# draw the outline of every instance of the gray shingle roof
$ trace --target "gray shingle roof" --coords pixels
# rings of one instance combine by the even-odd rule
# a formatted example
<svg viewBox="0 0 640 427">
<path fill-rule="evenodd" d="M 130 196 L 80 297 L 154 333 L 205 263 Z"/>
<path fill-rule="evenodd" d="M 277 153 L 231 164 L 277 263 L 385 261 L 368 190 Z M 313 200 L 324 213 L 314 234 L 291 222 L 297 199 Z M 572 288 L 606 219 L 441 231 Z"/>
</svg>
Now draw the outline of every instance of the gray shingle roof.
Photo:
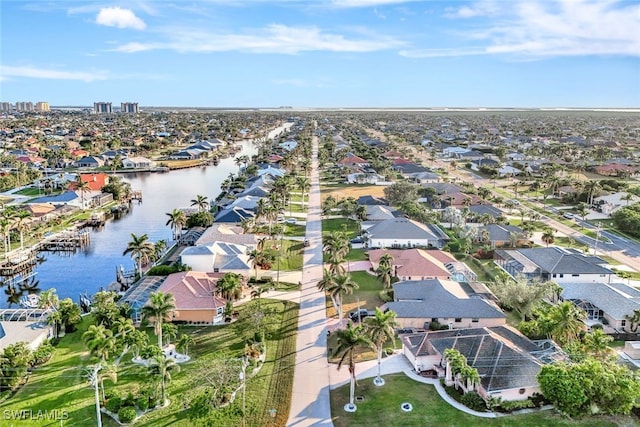
<svg viewBox="0 0 640 427">
<path fill-rule="evenodd" d="M 478 370 L 483 388 L 489 392 L 537 386 L 537 375 L 544 364 L 530 353 L 541 349 L 523 336 L 505 327 L 477 328 L 436 331 L 412 335 L 405 337 L 404 343 L 414 355 L 444 354 L 445 349 L 455 348 L 466 357 L 469 365 Z"/>
<path fill-rule="evenodd" d="M 454 318 L 458 317 L 471 318 L 502 318 L 506 317 L 498 308 L 480 297 L 476 296 L 469 297 L 456 282 L 444 281 L 437 279 L 418 281 L 402 281 L 393 285 L 395 301 L 387 303 L 387 307 L 396 312 L 399 318 Z"/>
<path fill-rule="evenodd" d="M 541 248 L 520 249 L 512 251 L 500 251 L 501 254 L 506 254 L 508 258 L 510 253 L 518 253 L 534 264 L 539 267 L 542 272 L 552 274 L 614 274 L 611 270 L 602 266 L 606 262 L 596 257 L 585 256 L 578 252 L 557 247 Z"/>
<path fill-rule="evenodd" d="M 594 305 L 613 318 L 619 320 L 624 319 L 626 315 L 632 315 L 634 310 L 640 309 L 640 291 L 621 283 L 610 284 L 600 283 L 566 283 L 560 285 L 563 289 L 561 297 L 566 300 L 585 300 Z"/>
<path fill-rule="evenodd" d="M 412 239 L 416 240 L 427 239 L 433 240 L 444 239 L 448 239 L 447 235 L 432 224 L 424 224 L 405 218 L 392 218 L 380 222 L 367 230 L 368 234 L 376 238 Z"/>
</svg>

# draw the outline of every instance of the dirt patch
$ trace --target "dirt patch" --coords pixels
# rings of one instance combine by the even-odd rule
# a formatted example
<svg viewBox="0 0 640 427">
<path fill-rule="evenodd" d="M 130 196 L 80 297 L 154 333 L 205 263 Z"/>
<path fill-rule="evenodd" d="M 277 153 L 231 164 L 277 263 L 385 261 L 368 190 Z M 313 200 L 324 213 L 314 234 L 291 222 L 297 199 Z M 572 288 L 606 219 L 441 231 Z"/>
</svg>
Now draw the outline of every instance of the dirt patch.
<svg viewBox="0 0 640 427">
<path fill-rule="evenodd" d="M 322 200 L 326 199 L 330 195 L 337 199 L 349 197 L 359 198 L 361 196 L 367 195 L 375 197 L 384 197 L 384 186 L 368 185 L 352 185 L 354 186 L 336 187 L 321 187 L 321 196 Z"/>
</svg>

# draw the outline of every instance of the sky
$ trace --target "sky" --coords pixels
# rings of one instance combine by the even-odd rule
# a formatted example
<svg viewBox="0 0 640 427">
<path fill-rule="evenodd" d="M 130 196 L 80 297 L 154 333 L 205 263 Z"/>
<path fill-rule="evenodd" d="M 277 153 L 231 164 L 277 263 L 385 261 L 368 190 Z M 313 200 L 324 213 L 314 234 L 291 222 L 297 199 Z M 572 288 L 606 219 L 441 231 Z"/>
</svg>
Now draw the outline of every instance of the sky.
<svg viewBox="0 0 640 427">
<path fill-rule="evenodd" d="M 441 108 L 640 108 L 640 0 L 505 0 L 473 1 L 397 0 L 135 0 L 120 1 L 2 0 L 0 7 L 0 102 L 45 101 L 53 106 L 91 105 L 95 102 L 138 102 L 140 106 L 243 108 L 266 108 L 286 106 L 297 108 Z"/>
</svg>

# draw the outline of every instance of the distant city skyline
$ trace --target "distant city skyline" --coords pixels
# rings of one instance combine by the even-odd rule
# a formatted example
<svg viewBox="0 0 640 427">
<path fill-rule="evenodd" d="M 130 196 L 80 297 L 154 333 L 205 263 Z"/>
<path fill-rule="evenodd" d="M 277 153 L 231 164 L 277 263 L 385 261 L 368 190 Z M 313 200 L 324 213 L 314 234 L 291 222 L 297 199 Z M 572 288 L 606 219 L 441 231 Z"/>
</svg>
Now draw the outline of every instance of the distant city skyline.
<svg viewBox="0 0 640 427">
<path fill-rule="evenodd" d="M 135 103 L 144 106 L 236 108 L 421 108 L 438 107 L 479 108 L 640 108 L 640 2 L 627 0 L 430 1 L 422 0 L 215 0 L 182 2 L 148 1 L 106 3 L 90 1 L 15 1 L 2 2 L 0 18 L 0 102 L 46 101 L 52 106 L 92 106 L 94 102 Z"/>
</svg>

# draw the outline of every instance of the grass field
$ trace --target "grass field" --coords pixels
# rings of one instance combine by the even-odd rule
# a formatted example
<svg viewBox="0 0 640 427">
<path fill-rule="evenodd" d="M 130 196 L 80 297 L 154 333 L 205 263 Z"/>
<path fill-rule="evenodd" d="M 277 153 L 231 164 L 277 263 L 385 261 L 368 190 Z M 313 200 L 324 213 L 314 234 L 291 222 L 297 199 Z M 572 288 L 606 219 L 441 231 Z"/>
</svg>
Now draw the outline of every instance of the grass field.
<svg viewBox="0 0 640 427">
<path fill-rule="evenodd" d="M 360 229 L 358 224 L 355 220 L 347 218 L 332 218 L 328 219 L 322 219 L 322 232 L 323 236 L 328 234 L 334 231 L 346 231 L 347 234 L 350 240 L 360 234 Z"/>
<path fill-rule="evenodd" d="M 67 411 L 68 419 L 61 421 L 33 420 L 14 425 L 45 426 L 57 425 L 78 426 L 96 425 L 94 393 L 86 381 L 86 367 L 89 363 L 89 356 L 81 340 L 82 334 L 91 323 L 91 317 L 86 317 L 77 331 L 62 338 L 51 360 L 43 366 L 34 370 L 28 382 L 11 398 L 2 404 L 3 410 L 18 411 L 27 409 Z M 267 353 L 264 365 L 257 375 L 248 380 L 246 396 L 247 426 L 271 426 L 284 425 L 288 416 L 292 386 L 298 311 L 298 305 L 294 303 L 262 299 L 261 305 L 278 313 L 273 317 L 274 327 L 266 342 Z M 203 384 L 193 362 L 181 365 L 180 373 L 174 373 L 168 391 L 171 404 L 166 408 L 146 414 L 136 425 L 153 426 L 178 426 L 211 425 L 226 427 L 233 427 L 241 425 L 240 403 L 238 399 L 227 408 L 217 411 L 204 423 L 188 419 L 189 411 L 183 407 L 184 396 Z M 240 332 L 236 324 L 218 326 L 181 327 L 179 331 L 192 335 L 196 343 L 190 347 L 189 354 L 196 360 L 209 358 L 217 352 L 223 352 L 230 357 L 242 356 L 246 334 L 253 334 L 253 329 L 245 325 Z M 125 356 L 118 370 L 118 381 L 114 385 L 107 379 L 105 385 L 106 390 L 115 389 L 125 394 L 152 381 L 145 368 L 130 363 L 130 356 Z M 102 422 L 105 427 L 116 427 L 117 423 L 105 415 Z M 277 410 L 276 417 L 272 419 L 267 411 L 272 408 Z"/>
<path fill-rule="evenodd" d="M 321 185 L 321 195 L 322 201 L 330 195 L 339 200 L 348 197 L 353 197 L 356 199 L 362 196 L 368 195 L 376 197 L 384 197 L 384 186 L 368 185 L 338 184 L 332 184 L 330 185 Z"/>
<path fill-rule="evenodd" d="M 357 403 L 357 411 L 349 414 L 342 409 L 349 400 L 349 384 L 331 391 L 332 422 L 335 427 L 367 427 L 373 424 L 386 427 L 422 427 L 427 426 L 450 427 L 505 427 L 509 426 L 528 427 L 551 427 L 560 426 L 601 427 L 621 425 L 636 425 L 632 418 L 615 419 L 604 417 L 590 417 L 584 420 L 571 420 L 549 411 L 543 411 L 522 415 L 511 415 L 494 419 L 477 418 L 457 410 L 442 400 L 433 386 L 416 382 L 401 374 L 384 376 L 386 383 L 382 388 L 373 385 L 372 379 L 359 380 L 355 395 L 364 397 L 363 401 Z M 410 412 L 403 412 L 400 407 L 403 402 L 410 402 L 414 409 Z"/>
</svg>

